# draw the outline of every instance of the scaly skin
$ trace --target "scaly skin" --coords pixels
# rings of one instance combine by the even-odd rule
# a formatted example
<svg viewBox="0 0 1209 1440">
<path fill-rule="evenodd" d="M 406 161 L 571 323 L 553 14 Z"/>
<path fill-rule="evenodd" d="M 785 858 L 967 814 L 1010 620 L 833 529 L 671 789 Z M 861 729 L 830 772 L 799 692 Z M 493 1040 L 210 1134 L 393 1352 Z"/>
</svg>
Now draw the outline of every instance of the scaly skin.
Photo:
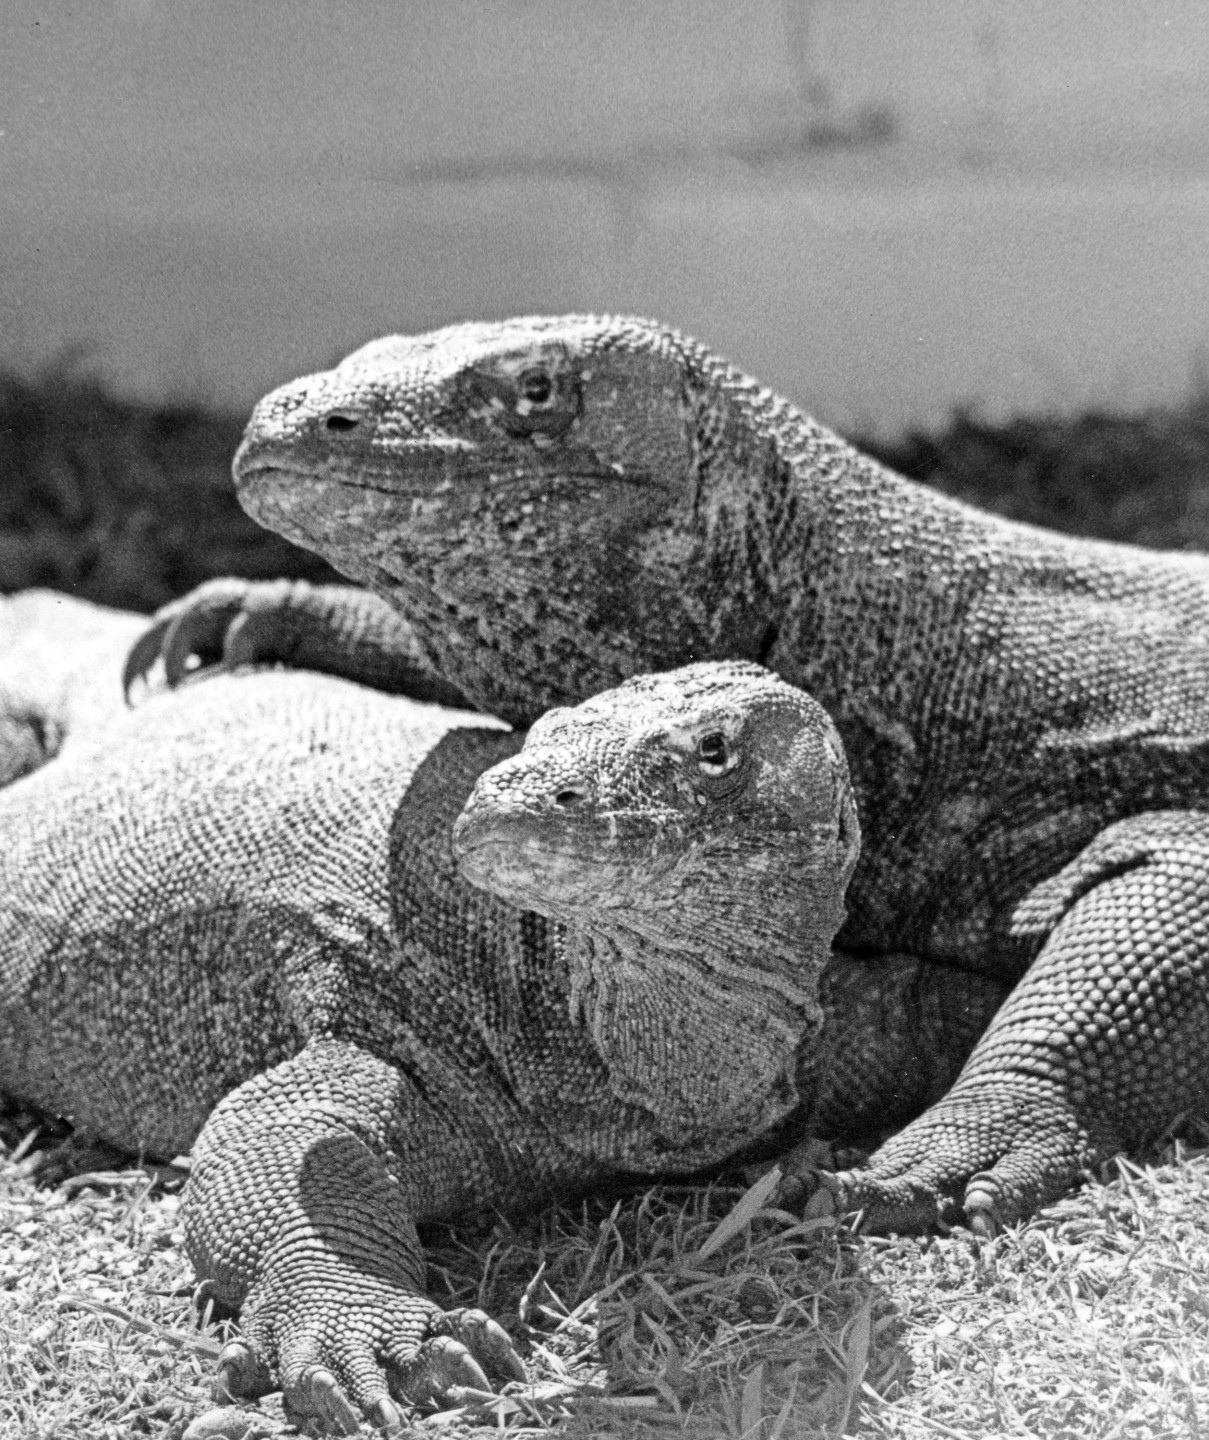
<svg viewBox="0 0 1209 1440">
<path fill-rule="evenodd" d="M 608 926 L 562 926 L 489 897 L 458 879 L 449 834 L 483 769 L 513 754 L 521 739 L 468 715 L 374 693 L 330 677 L 281 670 L 206 677 L 118 716 L 99 745 L 71 747 L 0 795 L 0 1088 L 70 1117 L 81 1131 L 161 1157 L 193 1149 L 183 1217 L 191 1261 L 217 1300 L 241 1313 L 242 1333 L 220 1357 L 220 1387 L 237 1396 L 283 1386 L 288 1411 L 313 1431 L 352 1433 L 359 1413 L 397 1428 L 403 1406 L 523 1373 L 502 1331 L 477 1311 L 444 1314 L 424 1296 L 416 1223 L 488 1207 L 529 1209 L 537 1196 L 582 1188 L 619 1173 L 684 1174 L 742 1154 L 771 1154 L 817 1127 L 858 1140 L 947 1086 L 1003 992 L 993 981 L 969 987 L 967 1029 L 949 1023 L 950 977 L 904 958 L 873 966 L 830 954 L 857 839 L 845 765 L 831 724 L 810 698 L 751 666 L 701 667 L 620 690 L 557 722 L 570 753 L 606 719 L 625 763 L 616 784 L 666 793 L 658 834 L 633 853 L 617 925 L 642 936 L 615 968 Z M 739 758 L 718 768 L 697 744 L 721 730 Z M 887 1074 L 889 1047 L 914 1068 Z M 770 918 L 755 934 L 752 901 Z M 672 903 L 685 923 L 665 924 Z"/>
<path fill-rule="evenodd" d="M 1138 1145 L 1175 1115 L 1209 1108 L 1209 1065 L 1197 1030 L 1205 1003 L 1205 950 L 1199 942 L 1209 805 L 1209 561 L 1077 540 L 988 516 L 895 476 L 694 342 L 645 321 L 557 316 L 460 327 L 371 343 L 336 368 L 277 389 L 257 407 L 234 467 L 242 503 L 259 520 L 318 553 L 400 609 L 434 668 L 480 706 L 518 723 L 641 673 L 714 656 L 757 659 L 819 699 L 833 717 L 848 753 L 864 838 L 840 943 L 865 957 L 898 951 L 1017 985 L 1011 1005 L 973 1056 L 957 1090 L 835 1190 L 882 1227 L 920 1225 L 952 1199 L 983 1229 L 1027 1212 L 1113 1148 Z M 380 600 L 350 600 L 353 615 L 372 615 Z M 1035 892 L 1060 897 L 1038 910 Z"/>
<path fill-rule="evenodd" d="M 758 666 L 713 663 L 636 679 L 570 710 L 550 710 L 530 729 L 521 752 L 480 775 L 452 832 L 464 877 L 510 903 L 535 910 L 562 927 L 563 944 L 591 985 L 608 988 L 613 974 L 642 972 L 653 950 L 665 967 L 683 952 L 706 951 L 724 935 L 747 973 L 777 966 L 792 972 L 803 895 L 820 890 L 809 858 L 842 850 L 845 874 L 855 865 L 860 841 L 848 787 L 826 793 L 797 779 L 803 767 L 823 769 L 822 755 L 840 757 L 838 737 L 829 723 L 805 729 L 798 713 L 800 692 L 769 684 Z M 836 952 L 820 977 L 823 1029 L 797 1053 L 797 1083 L 802 1104 L 785 1139 L 869 1139 L 913 1115 L 944 1092 L 1004 997 L 1005 988 L 983 976 L 962 976 L 900 955 L 864 961 Z M 655 1054 L 645 1073 L 662 1066 L 659 1089 L 683 1087 L 686 1079 L 674 1056 Z M 734 988 L 721 1001 L 728 1032 L 736 1021 L 741 994 Z M 687 682 L 701 675 L 714 686 L 714 703 L 706 705 Z M 750 1047 L 729 1058 L 723 1045 L 718 1063 L 750 1066 Z M 717 686 L 718 675 L 750 677 L 748 685 Z M 708 1108 L 711 1097 L 698 1094 L 687 1103 Z"/>
<path fill-rule="evenodd" d="M 60 754 L 102 742 L 108 727 L 123 720 L 124 710 L 118 676 L 124 656 L 146 628 L 145 616 L 109 609 L 50 590 L 32 590 L 0 598 L 0 787 L 34 771 Z"/>
</svg>

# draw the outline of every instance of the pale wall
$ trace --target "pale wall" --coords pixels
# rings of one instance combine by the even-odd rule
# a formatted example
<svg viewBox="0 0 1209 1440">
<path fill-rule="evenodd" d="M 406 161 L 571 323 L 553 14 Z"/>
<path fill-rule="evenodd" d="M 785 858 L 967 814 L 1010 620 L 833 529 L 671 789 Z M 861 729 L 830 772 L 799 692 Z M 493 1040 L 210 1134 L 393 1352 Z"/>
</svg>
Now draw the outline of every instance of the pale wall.
<svg viewBox="0 0 1209 1440">
<path fill-rule="evenodd" d="M 95 345 L 96 367 L 125 389 L 246 404 L 265 386 L 326 362 L 372 334 L 524 310 L 631 309 L 681 324 L 834 421 L 898 426 L 973 399 L 998 412 L 1180 398 L 1209 342 L 1209 289 L 1203 281 L 1209 222 L 1209 7 L 1201 0 L 752 0 L 135 0 L 73 4 L 5 0 L 0 42 L 0 363 L 38 364 L 77 340 Z M 841 153 L 794 152 L 812 74 L 828 80 L 839 119 L 871 100 L 892 106 L 901 127 L 896 145 Z"/>
</svg>

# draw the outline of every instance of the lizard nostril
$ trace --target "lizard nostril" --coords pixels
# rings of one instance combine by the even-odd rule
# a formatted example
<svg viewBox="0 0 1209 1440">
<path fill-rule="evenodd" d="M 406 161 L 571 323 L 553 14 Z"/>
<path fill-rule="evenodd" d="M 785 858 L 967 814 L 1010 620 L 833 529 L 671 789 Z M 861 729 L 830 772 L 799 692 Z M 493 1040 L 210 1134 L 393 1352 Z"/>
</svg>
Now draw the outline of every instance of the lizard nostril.
<svg viewBox="0 0 1209 1440">
<path fill-rule="evenodd" d="M 356 428 L 359 423 L 357 417 L 341 411 L 333 411 L 326 416 L 324 422 L 325 428 L 331 431 L 342 432 L 347 432 Z"/>
<path fill-rule="evenodd" d="M 586 797 L 583 791 L 572 787 L 564 787 L 554 794 L 554 804 L 563 809 L 573 809 L 582 803 Z"/>
</svg>

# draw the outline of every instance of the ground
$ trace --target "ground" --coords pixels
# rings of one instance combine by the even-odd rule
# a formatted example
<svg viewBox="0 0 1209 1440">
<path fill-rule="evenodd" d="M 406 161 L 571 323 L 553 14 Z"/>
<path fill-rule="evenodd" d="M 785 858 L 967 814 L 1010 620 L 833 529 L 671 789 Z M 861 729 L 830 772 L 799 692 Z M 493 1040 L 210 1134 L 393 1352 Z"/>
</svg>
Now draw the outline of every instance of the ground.
<svg viewBox="0 0 1209 1440">
<path fill-rule="evenodd" d="M 483 1305 L 511 1329 L 537 1383 L 496 1406 L 470 1395 L 465 1406 L 425 1420 L 419 1432 L 450 1438 L 507 1431 L 517 1440 L 561 1420 L 572 1437 L 689 1435 L 754 1440 L 848 1436 L 901 1440 L 1026 1435 L 1066 1440 L 1134 1440 L 1209 1431 L 1209 1154 L 1176 1143 L 1146 1166 L 1120 1160 L 1068 1198 L 982 1248 L 964 1231 L 937 1238 L 861 1239 L 829 1220 L 805 1221 L 759 1206 L 761 1187 L 662 1187 L 553 1209 L 519 1227 L 498 1220 L 476 1231 L 430 1234 L 430 1290 L 437 1299 Z M 0 1173 L 0 1435 L 42 1440 L 109 1440 L 139 1434 L 177 1440 L 202 1405 L 220 1328 L 197 1325 L 176 1221 L 181 1173 L 132 1167 L 77 1176 L 66 1189 L 37 1188 L 13 1144 L 21 1118 L 10 1115 L 3 1128 L 10 1154 Z"/>
</svg>

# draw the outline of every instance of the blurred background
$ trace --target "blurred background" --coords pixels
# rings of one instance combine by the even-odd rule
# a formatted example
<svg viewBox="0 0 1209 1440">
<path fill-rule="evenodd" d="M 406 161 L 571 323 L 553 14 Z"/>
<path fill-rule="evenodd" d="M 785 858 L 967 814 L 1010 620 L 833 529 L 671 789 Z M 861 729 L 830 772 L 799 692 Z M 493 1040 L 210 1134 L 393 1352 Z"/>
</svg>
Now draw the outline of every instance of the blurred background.
<svg viewBox="0 0 1209 1440">
<path fill-rule="evenodd" d="M 1209 548 L 1209 288 L 1201 280 L 1209 228 L 1209 7 L 1201 0 L 514 0 L 95 0 L 5 0 L 0 76 L 0 589 L 45 582 L 115 603 L 148 608 L 211 573 L 321 573 L 317 565 L 256 532 L 234 507 L 225 470 L 247 408 L 269 386 L 331 362 L 372 335 L 530 310 L 638 311 L 680 326 L 911 473 L 1014 514 L 1116 538 Z"/>
</svg>

